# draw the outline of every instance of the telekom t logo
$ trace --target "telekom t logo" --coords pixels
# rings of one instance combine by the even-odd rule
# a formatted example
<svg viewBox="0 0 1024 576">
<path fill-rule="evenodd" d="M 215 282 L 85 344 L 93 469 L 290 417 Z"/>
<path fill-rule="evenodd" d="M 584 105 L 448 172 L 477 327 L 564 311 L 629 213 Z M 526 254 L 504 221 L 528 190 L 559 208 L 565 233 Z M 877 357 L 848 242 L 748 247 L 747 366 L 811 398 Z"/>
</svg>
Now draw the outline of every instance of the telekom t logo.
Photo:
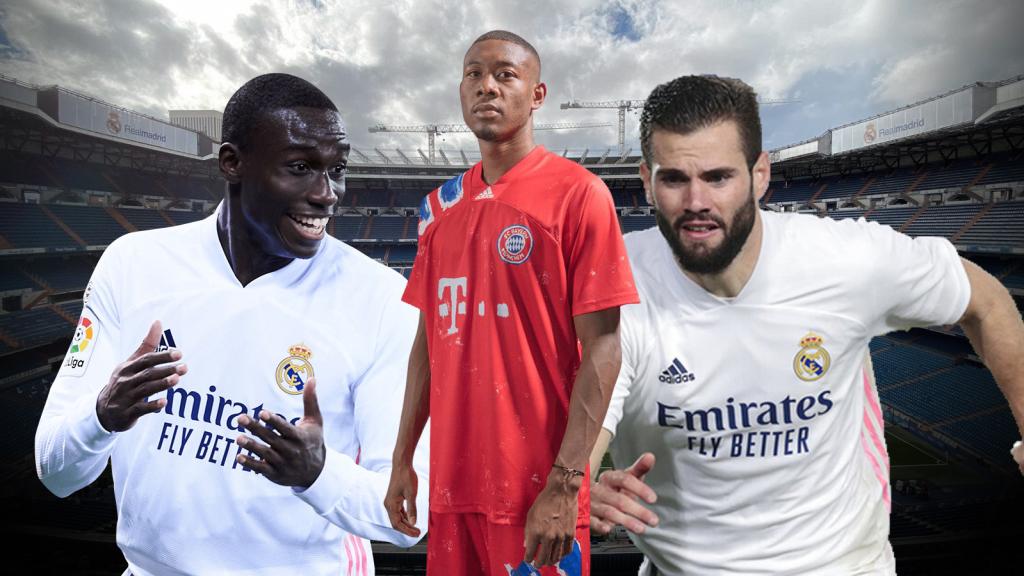
<svg viewBox="0 0 1024 576">
<path fill-rule="evenodd" d="M 443 318 L 451 316 L 451 324 L 447 332 L 450 335 L 458 332 L 456 319 L 459 314 L 465 316 L 466 312 L 466 303 L 465 299 L 467 290 L 467 277 L 461 277 L 459 278 L 441 278 L 438 287 L 438 297 L 442 302 L 439 306 L 439 314 Z M 445 295 L 446 291 L 450 294 L 447 298 Z"/>
</svg>

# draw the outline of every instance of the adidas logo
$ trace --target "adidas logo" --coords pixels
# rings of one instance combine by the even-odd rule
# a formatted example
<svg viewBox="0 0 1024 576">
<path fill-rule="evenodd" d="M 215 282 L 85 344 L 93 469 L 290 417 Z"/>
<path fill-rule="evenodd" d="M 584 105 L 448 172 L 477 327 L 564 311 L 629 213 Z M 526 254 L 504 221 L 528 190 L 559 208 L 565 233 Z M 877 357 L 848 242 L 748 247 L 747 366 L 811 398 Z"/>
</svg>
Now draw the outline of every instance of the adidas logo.
<svg viewBox="0 0 1024 576">
<path fill-rule="evenodd" d="M 473 200 L 490 199 L 495 198 L 490 187 L 487 187 L 486 189 L 473 198 L 475 199 Z"/>
<path fill-rule="evenodd" d="M 163 333 L 159 344 L 155 352 L 160 352 L 165 351 L 171 348 L 176 348 L 176 345 L 170 329 L 166 329 Z"/>
<path fill-rule="evenodd" d="M 677 384 L 695 381 L 695 375 L 687 370 L 683 365 L 678 358 L 674 358 L 669 367 L 662 371 L 659 377 L 659 382 L 670 384 Z"/>
</svg>

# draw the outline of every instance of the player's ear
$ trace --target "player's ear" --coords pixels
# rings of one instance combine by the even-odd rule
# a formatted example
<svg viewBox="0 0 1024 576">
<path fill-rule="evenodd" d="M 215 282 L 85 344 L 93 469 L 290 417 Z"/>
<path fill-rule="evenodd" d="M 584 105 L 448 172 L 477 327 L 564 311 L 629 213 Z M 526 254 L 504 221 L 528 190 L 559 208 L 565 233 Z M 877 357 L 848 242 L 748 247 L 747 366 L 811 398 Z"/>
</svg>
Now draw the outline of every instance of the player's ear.
<svg viewBox="0 0 1024 576">
<path fill-rule="evenodd" d="M 225 180 L 232 184 L 238 184 L 241 179 L 241 155 L 238 146 L 229 142 L 226 142 L 220 145 L 218 160 L 220 170 Z"/>
<path fill-rule="evenodd" d="M 534 87 L 533 94 L 532 110 L 538 110 L 543 105 L 547 92 L 546 84 L 542 82 L 538 82 Z"/>
<path fill-rule="evenodd" d="M 639 172 L 645 193 L 646 200 L 649 205 L 653 206 L 655 205 L 652 192 L 652 188 L 650 180 L 651 176 L 651 172 L 647 164 L 646 159 L 642 158 L 641 160 Z"/>
<path fill-rule="evenodd" d="M 770 160 L 767 152 L 762 151 L 755 162 L 751 172 L 755 197 L 755 200 L 760 201 L 766 192 L 770 182 L 771 171 L 770 168 Z"/>
</svg>

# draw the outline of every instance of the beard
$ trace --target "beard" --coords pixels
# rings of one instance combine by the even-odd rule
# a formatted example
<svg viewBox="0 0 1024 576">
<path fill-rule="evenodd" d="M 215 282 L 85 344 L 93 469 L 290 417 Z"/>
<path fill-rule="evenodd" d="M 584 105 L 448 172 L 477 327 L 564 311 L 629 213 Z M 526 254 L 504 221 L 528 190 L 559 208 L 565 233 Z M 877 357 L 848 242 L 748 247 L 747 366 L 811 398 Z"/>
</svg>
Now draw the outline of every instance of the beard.
<svg viewBox="0 0 1024 576">
<path fill-rule="evenodd" d="M 471 129 L 472 132 L 477 139 L 490 142 L 500 141 L 500 133 L 492 126 L 487 125 L 483 126 L 480 126 L 475 129 Z"/>
<path fill-rule="evenodd" d="M 727 225 L 721 217 L 713 215 L 685 212 L 672 223 L 656 208 L 656 220 L 659 229 L 672 250 L 678 263 L 685 270 L 698 275 L 718 274 L 727 268 L 734 260 L 745 244 L 752 230 L 755 220 L 756 207 L 752 185 L 751 192 L 747 202 L 742 205 L 736 213 L 731 223 Z M 724 238 L 719 246 L 712 248 L 698 245 L 692 248 L 685 247 L 679 237 L 679 233 L 684 225 L 693 220 L 712 220 L 723 232 Z"/>
</svg>

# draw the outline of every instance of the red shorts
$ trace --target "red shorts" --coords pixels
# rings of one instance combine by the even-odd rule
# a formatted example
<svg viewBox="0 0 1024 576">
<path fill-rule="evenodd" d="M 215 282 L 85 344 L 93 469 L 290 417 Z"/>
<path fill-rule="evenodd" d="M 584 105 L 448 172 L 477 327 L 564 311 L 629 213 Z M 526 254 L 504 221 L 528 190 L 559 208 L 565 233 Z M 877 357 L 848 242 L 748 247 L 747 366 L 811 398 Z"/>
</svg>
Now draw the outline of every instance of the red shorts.
<svg viewBox="0 0 1024 576">
<path fill-rule="evenodd" d="M 524 526 L 488 523 L 484 514 L 449 514 L 430 512 L 428 520 L 427 555 L 427 576 L 589 576 L 590 572 L 590 547 L 589 526 L 576 527 L 576 543 L 571 554 L 559 562 L 558 567 L 548 566 L 538 570 L 524 564 Z"/>
</svg>

